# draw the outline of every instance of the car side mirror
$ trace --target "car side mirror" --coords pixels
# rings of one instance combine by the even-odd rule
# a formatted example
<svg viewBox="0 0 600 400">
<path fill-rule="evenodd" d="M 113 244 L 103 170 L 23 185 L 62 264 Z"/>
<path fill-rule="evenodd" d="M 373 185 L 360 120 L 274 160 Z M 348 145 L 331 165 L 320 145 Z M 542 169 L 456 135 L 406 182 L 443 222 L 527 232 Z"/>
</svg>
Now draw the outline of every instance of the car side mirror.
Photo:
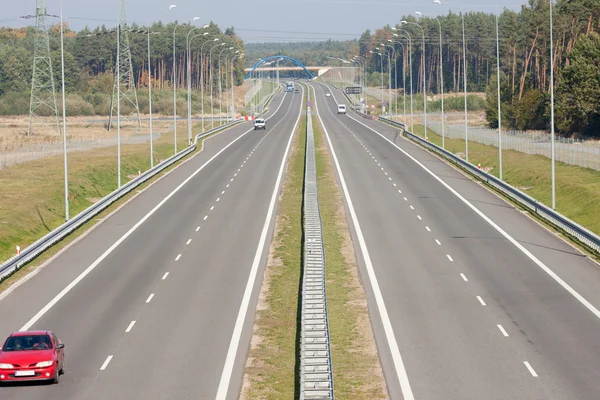
<svg viewBox="0 0 600 400">
<path fill-rule="evenodd" d="M 62 343 L 58 344 L 57 347 L 56 345 L 57 349 L 62 349 L 66 346 Z"/>
</svg>

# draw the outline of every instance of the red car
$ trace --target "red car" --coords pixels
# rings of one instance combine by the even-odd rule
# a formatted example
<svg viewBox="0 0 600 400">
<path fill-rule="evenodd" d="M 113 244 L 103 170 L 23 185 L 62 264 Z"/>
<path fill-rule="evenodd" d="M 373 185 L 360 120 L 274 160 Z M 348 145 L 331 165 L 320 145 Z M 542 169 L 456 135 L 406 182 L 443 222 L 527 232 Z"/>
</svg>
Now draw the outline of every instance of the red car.
<svg viewBox="0 0 600 400">
<path fill-rule="evenodd" d="M 64 344 L 57 338 L 55 334 L 49 331 L 26 331 L 22 332 L 15 332 L 8 337 L 0 351 L 0 383 L 9 382 L 37 380 L 50 380 L 54 383 L 59 383 L 59 377 L 64 371 Z"/>
</svg>

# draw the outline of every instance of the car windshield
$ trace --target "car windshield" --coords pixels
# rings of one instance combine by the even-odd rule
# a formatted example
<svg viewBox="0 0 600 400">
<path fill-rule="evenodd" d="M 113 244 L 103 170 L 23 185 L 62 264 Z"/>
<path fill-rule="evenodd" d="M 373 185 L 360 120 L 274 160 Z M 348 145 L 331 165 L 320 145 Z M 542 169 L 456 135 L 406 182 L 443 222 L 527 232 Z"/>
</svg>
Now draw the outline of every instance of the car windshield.
<svg viewBox="0 0 600 400">
<path fill-rule="evenodd" d="M 264 123 L 264 120 L 262 119 L 258 119 L 257 118 L 256 123 Z"/>
<path fill-rule="evenodd" d="M 23 336 L 12 336 L 7 339 L 2 350 L 7 352 L 12 351 L 46 350 L 52 349 L 52 343 L 50 337 L 47 335 L 25 335 Z"/>
</svg>

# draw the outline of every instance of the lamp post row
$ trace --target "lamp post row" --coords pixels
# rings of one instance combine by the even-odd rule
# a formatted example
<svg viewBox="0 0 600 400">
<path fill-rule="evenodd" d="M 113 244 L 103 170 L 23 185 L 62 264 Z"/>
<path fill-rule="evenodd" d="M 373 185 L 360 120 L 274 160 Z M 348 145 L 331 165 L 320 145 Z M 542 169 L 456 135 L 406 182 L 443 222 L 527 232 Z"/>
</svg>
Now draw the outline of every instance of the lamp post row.
<svg viewBox="0 0 600 400">
<path fill-rule="evenodd" d="M 60 15 L 54 17 L 59 17 L 60 21 L 61 71 L 62 83 L 61 81 L 63 144 L 65 221 L 70 220 L 67 145 L 66 106 L 65 83 L 64 47 L 63 0 L 60 0 Z M 154 167 L 153 148 L 152 101 L 152 86 L 150 40 L 150 34 L 157 34 L 149 29 L 145 31 L 132 30 L 132 32 L 147 34 L 148 75 L 149 111 L 150 168 Z M 178 26 L 177 23 L 173 30 L 173 118 L 174 140 L 174 154 L 177 153 L 177 80 L 176 57 L 176 30 Z M 117 186 L 121 188 L 120 110 L 120 79 L 117 79 L 117 176 Z M 189 34 L 198 27 L 195 27 L 188 32 L 187 42 L 188 106 L 188 140 L 191 144 L 191 123 L 190 72 L 190 65 Z M 116 33 L 117 39 L 117 46 L 120 39 L 120 25 L 114 30 L 103 34 Z M 231 80 L 233 87 L 233 59 L 244 56 L 237 51 L 232 59 Z M 171 5 L 167 7 L 155 10 L 154 12 L 172 10 L 177 5 Z M 119 77 L 119 52 L 117 52 L 116 69 L 116 76 Z M 234 99 L 232 86 L 232 114 L 234 111 Z M 192 22 L 200 18 L 195 17 L 188 22 Z M 204 46 L 204 42 L 201 47 L 201 53 Z M 204 116 L 204 106 L 201 112 Z M 207 24 L 201 28 L 208 28 Z M 207 31 L 202 35 L 208 35 Z M 98 35 L 86 35 L 89 37 Z M 204 119 L 202 129 L 204 130 Z M 231 118 L 235 118 L 234 113 Z M 215 41 L 220 40 L 216 37 Z"/>
<path fill-rule="evenodd" d="M 551 118 L 551 133 L 551 181 L 552 209 L 556 209 L 555 157 L 555 128 L 554 105 L 554 55 L 553 32 L 553 0 L 549 0 L 550 38 L 550 88 L 551 104 L 550 108 Z M 502 151 L 502 130 L 500 70 L 499 31 L 499 18 L 496 14 L 496 36 L 497 80 L 498 146 L 499 170 L 499 178 L 503 180 Z M 464 107 L 465 135 L 465 157 L 467 161 L 469 156 L 468 149 L 468 118 L 467 83 L 465 21 L 464 14 L 462 14 L 463 70 Z M 441 22 L 437 17 L 433 17 L 439 25 L 439 71 L 442 112 L 442 148 L 445 148 L 445 125 L 443 62 L 443 39 Z M 401 26 L 410 24 L 418 26 L 422 30 L 423 44 L 422 56 L 423 74 L 424 116 L 424 137 L 427 138 L 427 108 L 425 54 L 425 33 L 423 28 L 419 23 L 402 20 Z M 403 29 L 392 27 L 392 31 L 404 33 L 408 39 L 409 45 L 408 55 L 410 68 L 411 126 L 414 130 L 413 104 L 412 59 L 411 61 L 412 45 L 410 33 Z M 401 42 L 388 39 L 392 46 L 381 44 L 382 47 L 389 46 L 395 50 L 393 45 L 397 43 L 404 47 Z M 384 57 L 382 53 L 370 51 L 370 53 Z M 435 4 L 442 5 L 441 0 L 433 0 Z M 395 67 L 397 71 L 397 57 L 393 56 L 396 61 Z M 393 33 L 393 37 L 399 37 L 398 33 Z M 422 16 L 421 12 L 416 12 L 417 15 Z M 405 74 L 403 70 L 403 82 L 405 79 Z M 406 121 L 406 111 L 404 111 L 405 119 Z M 375 50 L 380 50 L 377 46 Z M 395 79 L 397 84 L 397 74 Z M 386 50 L 385 54 L 389 57 Z M 406 89 L 403 94 L 406 95 Z"/>
</svg>

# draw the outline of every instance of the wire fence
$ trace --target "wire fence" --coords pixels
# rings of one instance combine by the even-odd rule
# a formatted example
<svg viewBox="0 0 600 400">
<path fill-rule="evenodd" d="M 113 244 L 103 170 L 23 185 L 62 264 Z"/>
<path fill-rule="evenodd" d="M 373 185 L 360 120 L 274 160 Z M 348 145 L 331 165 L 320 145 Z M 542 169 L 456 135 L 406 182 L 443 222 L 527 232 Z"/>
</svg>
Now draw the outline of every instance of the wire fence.
<svg viewBox="0 0 600 400">
<path fill-rule="evenodd" d="M 555 157 L 556 161 L 571 165 L 600 171 L 600 141 L 578 139 L 555 136 Z M 551 158 L 551 135 L 545 131 L 532 131 L 502 130 L 502 149 L 518 151 L 525 154 L 538 155 Z M 473 142 L 498 148 L 499 144 L 498 130 L 480 126 L 468 126 L 468 140 Z M 454 119 L 453 123 L 444 125 L 444 133 L 447 139 L 465 140 L 465 129 L 464 122 L 459 123 L 458 119 L 465 120 L 462 113 L 450 112 L 445 115 Z M 428 113 L 427 127 L 439 135 L 442 133 L 441 112 Z M 403 115 L 396 115 L 392 117 L 393 120 L 410 123 L 410 113 L 405 119 Z M 414 113 L 415 124 L 423 124 L 423 113 Z"/>
<path fill-rule="evenodd" d="M 0 152 L 0 169 L 7 168 L 19 164 L 63 154 L 63 142 L 59 140 L 52 142 L 44 141 L 42 142 L 29 144 L 11 151 Z M 67 142 L 67 153 L 71 152 L 90 151 L 96 149 L 117 146 L 117 137 L 99 138 L 69 139 Z M 121 136 L 121 145 L 142 144 L 149 142 L 149 134 L 140 134 Z M 161 138 L 163 132 L 153 132 L 152 138 L 153 142 Z"/>
<path fill-rule="evenodd" d="M 560 137 L 555 137 L 555 160 L 567 164 L 596 170 L 600 171 L 600 143 L 595 141 Z M 502 150 L 513 150 L 527 154 L 541 155 L 551 159 L 551 134 L 541 131 L 518 131 L 511 130 L 502 132 Z M 468 127 L 468 140 L 490 146 L 499 147 L 499 139 L 498 130 L 484 127 Z M 464 125 L 452 124 L 445 126 L 445 136 L 451 139 L 465 139 L 465 130 Z M 432 121 L 427 126 L 441 135 L 441 123 Z"/>
</svg>

